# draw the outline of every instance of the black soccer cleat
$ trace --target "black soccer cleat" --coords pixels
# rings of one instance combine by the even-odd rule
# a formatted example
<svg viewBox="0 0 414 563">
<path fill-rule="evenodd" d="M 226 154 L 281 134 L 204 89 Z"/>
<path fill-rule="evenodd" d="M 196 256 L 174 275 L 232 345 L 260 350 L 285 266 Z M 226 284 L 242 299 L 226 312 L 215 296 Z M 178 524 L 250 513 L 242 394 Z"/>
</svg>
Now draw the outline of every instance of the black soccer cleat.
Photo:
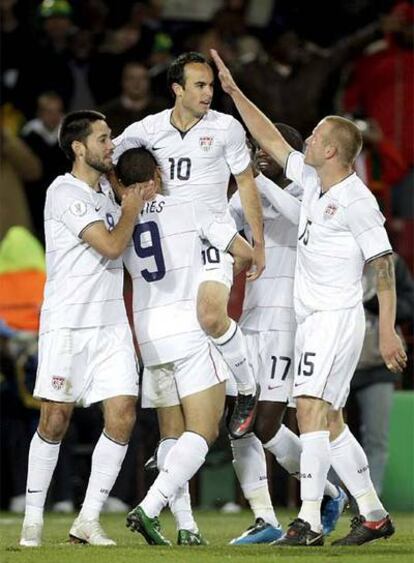
<svg viewBox="0 0 414 563">
<path fill-rule="evenodd" d="M 310 524 L 299 518 L 296 518 L 290 525 L 285 535 L 278 540 L 272 543 L 272 545 L 277 546 L 322 546 L 324 543 L 324 537 L 322 532 L 314 532 L 311 528 Z"/>
<path fill-rule="evenodd" d="M 351 521 L 351 530 L 346 536 L 332 543 L 333 546 L 346 545 L 360 545 L 378 540 L 382 538 L 387 539 L 395 533 L 395 529 L 389 515 L 378 521 L 367 521 L 364 516 L 360 515 L 361 516 L 355 516 Z"/>
<path fill-rule="evenodd" d="M 228 430 L 231 436 L 236 439 L 242 437 L 252 429 L 255 420 L 257 409 L 257 405 L 260 393 L 260 385 L 256 383 L 256 391 L 254 395 L 243 395 L 238 393 L 234 409 L 230 419 Z"/>
</svg>

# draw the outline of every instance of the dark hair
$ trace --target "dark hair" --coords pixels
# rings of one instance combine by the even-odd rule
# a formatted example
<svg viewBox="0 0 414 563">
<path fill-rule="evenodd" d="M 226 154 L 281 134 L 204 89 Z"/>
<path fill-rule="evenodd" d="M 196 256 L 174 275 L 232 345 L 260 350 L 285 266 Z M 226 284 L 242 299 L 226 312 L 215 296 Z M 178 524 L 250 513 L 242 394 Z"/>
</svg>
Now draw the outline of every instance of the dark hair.
<svg viewBox="0 0 414 563">
<path fill-rule="evenodd" d="M 282 123 L 274 123 L 274 124 L 280 133 L 283 137 L 289 144 L 293 148 L 298 151 L 302 153 L 304 143 L 303 139 L 300 133 L 294 128 L 286 124 Z"/>
<path fill-rule="evenodd" d="M 68 159 L 73 162 L 75 159 L 75 155 L 72 148 L 72 143 L 75 141 L 83 141 L 91 134 L 91 124 L 99 120 L 106 120 L 106 116 L 99 112 L 91 110 L 79 110 L 67 114 L 63 119 L 60 125 L 58 137 L 60 147 Z"/>
<path fill-rule="evenodd" d="M 174 95 L 172 88 L 173 83 L 177 83 L 183 87 L 185 83 L 185 67 L 187 64 L 194 63 L 206 64 L 211 66 L 208 60 L 201 53 L 195 52 L 188 52 L 181 54 L 178 58 L 173 61 L 169 67 L 167 75 L 167 84 L 170 91 Z"/>
<path fill-rule="evenodd" d="M 121 155 L 115 167 L 115 173 L 124 186 L 128 186 L 134 183 L 148 181 L 154 178 L 155 171 L 157 164 L 152 154 L 146 149 L 141 147 L 127 150 Z"/>
</svg>

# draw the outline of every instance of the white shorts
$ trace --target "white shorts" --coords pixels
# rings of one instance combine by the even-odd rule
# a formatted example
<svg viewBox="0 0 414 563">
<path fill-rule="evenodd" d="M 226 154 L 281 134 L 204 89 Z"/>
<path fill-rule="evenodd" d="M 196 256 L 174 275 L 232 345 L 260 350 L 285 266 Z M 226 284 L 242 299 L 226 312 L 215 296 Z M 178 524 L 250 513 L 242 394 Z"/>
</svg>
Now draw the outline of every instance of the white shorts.
<svg viewBox="0 0 414 563">
<path fill-rule="evenodd" d="M 139 387 L 137 365 L 130 328 L 128 324 L 101 327 L 85 328 L 66 328 L 58 329 L 39 335 L 39 360 L 35 388 L 33 393 L 34 397 L 47 399 L 58 402 L 78 403 L 86 406 L 112 397 L 124 395 L 137 396 Z"/>
<path fill-rule="evenodd" d="M 292 404 L 292 393 L 294 369 L 294 340 L 295 336 L 294 332 L 284 331 L 268 331 L 266 332 L 244 332 L 248 355 L 248 360 L 251 366 L 256 380 L 261 386 L 259 401 L 265 401 L 287 403 Z M 234 382 L 228 383 L 226 391 L 228 396 L 234 396 L 238 393 Z"/>
<path fill-rule="evenodd" d="M 297 328 L 295 344 L 295 371 L 293 397 L 303 396 L 318 397 L 331 404 L 334 411 L 344 407 L 349 393 L 350 382 L 356 368 L 362 348 L 365 330 L 365 319 L 362 303 L 355 307 L 341 310 L 316 312 L 306 318 Z"/>
<path fill-rule="evenodd" d="M 197 353 L 176 361 L 161 365 L 144 368 L 142 383 L 142 408 L 158 408 L 179 405 L 182 398 L 203 391 L 228 379 L 229 375 L 228 368 L 221 356 L 214 346 L 206 341 Z"/>
<path fill-rule="evenodd" d="M 208 243 L 204 242 L 202 251 L 203 261 L 203 267 L 200 276 L 200 283 L 207 281 L 215 281 L 224 284 L 230 290 L 233 283 L 233 266 L 234 260 L 230 253 L 221 251 Z"/>
</svg>

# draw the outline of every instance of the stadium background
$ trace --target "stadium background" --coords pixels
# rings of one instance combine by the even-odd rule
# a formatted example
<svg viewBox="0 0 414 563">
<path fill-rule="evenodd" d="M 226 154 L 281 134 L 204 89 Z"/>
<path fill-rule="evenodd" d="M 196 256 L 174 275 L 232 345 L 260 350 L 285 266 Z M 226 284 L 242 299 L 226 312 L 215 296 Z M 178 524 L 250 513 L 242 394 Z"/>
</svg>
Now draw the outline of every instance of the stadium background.
<svg viewBox="0 0 414 563">
<path fill-rule="evenodd" d="M 381 17 L 404 5 L 401 15 L 413 24 L 413 5 L 389 0 L 344 0 L 329 3 L 294 0 L 227 1 L 213 0 L 198 2 L 175 0 L 141 2 L 105 0 L 63 0 L 27 1 L 0 0 L 1 22 L 1 129 L 2 133 L 0 207 L 0 276 L 1 361 L 1 509 L 21 510 L 21 503 L 12 501 L 24 494 L 26 461 L 29 442 L 37 422 L 38 405 L 30 396 L 35 374 L 37 316 L 44 278 L 41 215 L 44 193 L 50 179 L 68 167 L 59 154 L 53 132 L 42 145 L 36 137 L 36 125 L 29 126 L 38 116 L 37 101 L 44 92 L 56 92 L 64 111 L 92 107 L 105 111 L 111 124 L 111 112 L 121 93 L 122 69 L 126 63 L 139 62 L 148 69 L 153 91 L 136 93 L 138 103 L 126 114 L 131 121 L 172 104 L 165 87 L 165 70 L 174 56 L 186 50 L 204 50 L 211 46 L 217 47 L 247 89 L 252 86 L 252 99 L 266 111 L 267 90 L 273 87 L 266 73 L 269 67 L 279 78 L 278 91 L 289 95 L 292 84 L 304 95 L 291 98 L 289 106 L 274 108 L 274 118 L 283 121 L 284 111 L 288 112 L 287 122 L 296 125 L 305 136 L 309 133 L 304 92 L 311 91 L 314 117 L 354 110 L 364 126 L 372 116 L 366 108 L 352 107 L 353 71 L 368 53 L 386 49 L 396 22 Z M 383 207 L 392 243 L 413 273 L 413 244 L 412 181 L 413 46 L 404 52 L 408 73 L 398 79 L 400 97 L 384 120 L 401 122 L 400 148 L 391 135 L 384 135 L 390 143 L 385 147 L 371 136 L 365 171 L 370 184 Z M 413 318 L 402 325 L 408 347 L 409 365 L 403 377 L 397 381 L 391 425 L 390 456 L 385 482 L 384 496 L 390 508 L 414 510 L 413 461 Z M 98 407 L 85 411 L 77 409 L 56 474 L 49 501 L 50 508 L 66 500 L 77 506 L 82 498 L 88 472 L 89 455 L 100 430 L 100 412 Z M 229 502 L 243 503 L 231 466 L 231 457 L 224 429 L 204 468 L 192 484 L 194 504 L 220 507 Z M 140 499 L 153 478 L 141 469 L 158 440 L 154 413 L 141 411 L 131 448 L 113 495 L 130 505 Z M 274 503 L 292 507 L 298 500 L 297 482 L 288 479 L 269 458 L 269 482 Z M 234 316 L 239 315 L 244 281 L 238 278 L 230 305 Z M 227 98 L 217 89 L 214 108 L 236 113 Z M 358 435 L 358 412 L 352 400 L 348 410 L 348 421 Z M 282 37 L 289 38 L 288 47 L 299 56 L 289 61 L 278 40 Z M 253 77 L 249 70 L 258 71 L 251 85 L 243 77 Z M 148 79 L 145 71 L 141 81 L 146 84 Z M 288 424 L 295 426 L 292 412 Z M 383 88 L 391 86 L 384 78 Z"/>
</svg>

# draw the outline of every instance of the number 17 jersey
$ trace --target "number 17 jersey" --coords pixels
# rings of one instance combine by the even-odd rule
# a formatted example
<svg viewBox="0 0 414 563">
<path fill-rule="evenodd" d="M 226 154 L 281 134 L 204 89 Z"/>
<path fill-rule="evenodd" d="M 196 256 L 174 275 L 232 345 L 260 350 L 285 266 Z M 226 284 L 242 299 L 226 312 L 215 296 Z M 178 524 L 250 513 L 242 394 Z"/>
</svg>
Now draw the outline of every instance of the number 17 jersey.
<svg viewBox="0 0 414 563">
<path fill-rule="evenodd" d="M 161 170 L 164 193 L 183 200 L 204 202 L 214 213 L 225 213 L 227 204 L 227 193 L 230 174 L 238 175 L 248 168 L 250 161 L 244 130 L 240 123 L 230 115 L 211 110 L 186 132 L 179 131 L 171 122 L 172 108 L 156 114 L 151 115 L 127 127 L 122 134 L 114 140 L 115 147 L 114 160 L 117 161 L 121 154 L 129 149 L 143 146 L 153 154 Z"/>
</svg>

